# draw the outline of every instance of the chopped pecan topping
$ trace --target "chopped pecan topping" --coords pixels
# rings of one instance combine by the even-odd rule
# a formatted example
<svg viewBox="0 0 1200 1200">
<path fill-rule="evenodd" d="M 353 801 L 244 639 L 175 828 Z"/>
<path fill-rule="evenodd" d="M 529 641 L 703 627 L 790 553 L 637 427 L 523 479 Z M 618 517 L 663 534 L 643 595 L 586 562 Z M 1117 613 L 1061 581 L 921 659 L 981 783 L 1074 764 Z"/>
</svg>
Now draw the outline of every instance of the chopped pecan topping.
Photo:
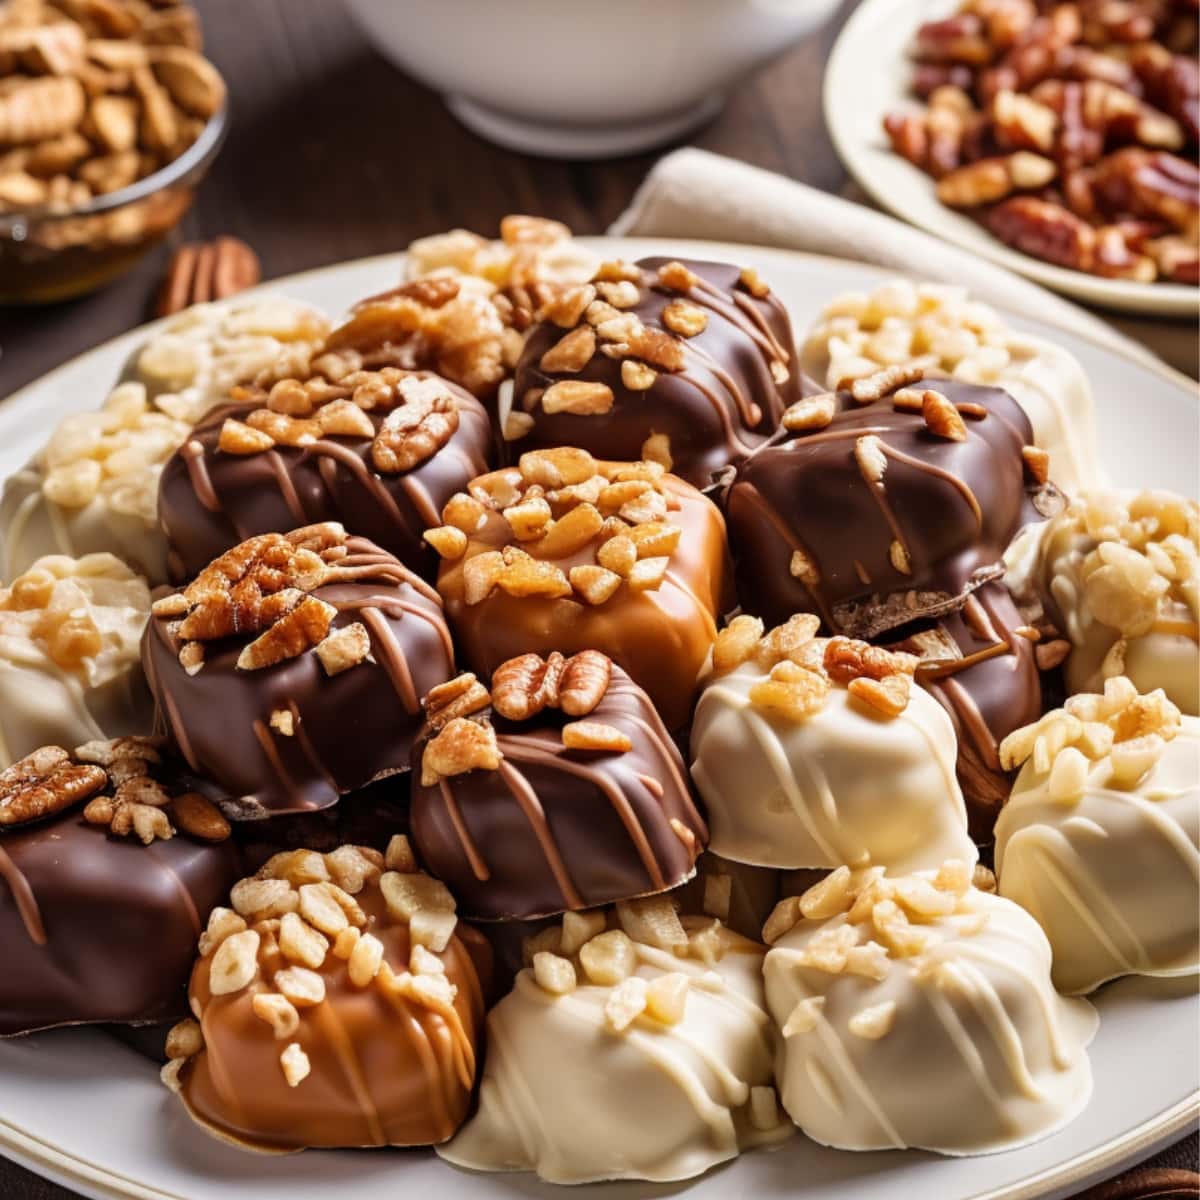
<svg viewBox="0 0 1200 1200">
<path fill-rule="evenodd" d="M 327 635 L 316 647 L 316 653 L 326 674 L 332 677 L 367 660 L 371 652 L 371 640 L 369 632 L 362 623 L 354 622 Z"/>
<path fill-rule="evenodd" d="M 457 430 L 459 422 L 458 406 L 452 394 L 437 380 L 408 377 L 399 386 L 405 402 L 387 416 L 372 446 L 372 462 L 377 469 L 386 474 L 396 474 L 409 470 L 430 458 L 447 444 Z"/>
<path fill-rule="evenodd" d="M 591 721 L 577 721 L 569 723 L 563 727 L 561 736 L 564 747 L 579 750 L 626 753 L 632 749 L 632 742 L 626 734 L 607 723 Z"/>
<path fill-rule="evenodd" d="M 471 716 L 491 706 L 492 698 L 486 687 L 481 684 L 473 673 L 463 673 L 451 680 L 432 689 L 425 698 L 424 703 L 427 722 L 432 729 L 439 730 L 454 719 Z"/>
<path fill-rule="evenodd" d="M 452 718 L 433 738 L 427 742 L 422 753 L 421 784 L 427 787 L 435 786 L 441 778 L 455 776 L 475 770 L 495 770 L 499 767 L 502 757 L 496 742 L 495 732 L 491 725 L 460 717 Z"/>
<path fill-rule="evenodd" d="M 69 808 L 104 788 L 107 782 L 107 773 L 100 766 L 72 763 L 67 751 L 59 747 L 47 746 L 34 751 L 0 773 L 0 826 L 18 825 L 39 820 Z"/>
</svg>

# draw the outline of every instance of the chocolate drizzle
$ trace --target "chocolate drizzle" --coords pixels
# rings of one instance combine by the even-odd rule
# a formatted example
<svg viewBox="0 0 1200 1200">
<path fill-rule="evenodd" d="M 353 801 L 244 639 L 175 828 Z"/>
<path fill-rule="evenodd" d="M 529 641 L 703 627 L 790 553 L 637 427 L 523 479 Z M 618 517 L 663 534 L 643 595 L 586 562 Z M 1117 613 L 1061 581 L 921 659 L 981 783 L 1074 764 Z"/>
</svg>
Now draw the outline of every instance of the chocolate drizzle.
<svg viewBox="0 0 1200 1200">
<path fill-rule="evenodd" d="M 1021 449 L 1032 442 L 1032 428 L 1016 402 L 1003 390 L 938 379 L 932 384 L 954 404 L 971 405 L 962 441 L 937 436 L 918 412 L 894 409 L 891 395 L 865 406 L 841 391 L 831 426 L 815 432 L 780 432 L 741 465 L 725 492 L 742 606 L 774 625 L 800 611 L 816 612 L 830 631 L 867 639 L 919 619 L 953 612 L 970 592 L 1002 574 L 1001 556 L 1020 527 L 1041 517 L 1031 503 L 1043 491 L 1026 474 Z"/>
<path fill-rule="evenodd" d="M 507 446 L 512 461 L 528 449 L 575 444 L 601 458 L 637 460 L 647 439 L 656 433 L 668 437 L 674 472 L 700 488 L 709 486 L 716 471 L 741 461 L 774 432 L 784 408 L 801 396 L 794 347 L 787 313 L 773 292 L 762 298 L 751 296 L 739 282 L 739 268 L 728 264 L 684 261 L 699 281 L 683 292 L 666 287 L 658 278 L 658 269 L 673 260 L 658 257 L 641 260 L 640 302 L 628 310 L 648 328 L 669 333 L 662 320 L 663 309 L 681 297 L 707 311 L 709 325 L 693 338 L 677 338 L 686 359 L 682 371 L 661 371 L 648 391 L 631 391 L 622 383 L 621 362 L 599 351 L 578 372 L 545 372 L 540 365 L 542 355 L 564 337 L 565 330 L 549 321 L 534 328 L 516 370 L 513 411 L 526 412 L 535 422 L 528 434 Z M 602 382 L 611 388 L 615 401 L 609 413 L 584 416 L 563 412 L 547 414 L 536 401 L 537 394 L 560 379 Z"/>
<path fill-rule="evenodd" d="M 616 667 L 609 688 L 587 720 L 610 725 L 629 736 L 634 748 L 626 753 L 569 750 L 562 745 L 561 730 L 567 719 L 560 713 L 544 711 L 525 723 L 494 717 L 502 760 L 497 771 L 476 770 L 422 787 L 414 774 L 410 833 L 425 864 L 454 890 L 464 914 L 484 919 L 525 919 L 666 890 L 691 877 L 695 858 L 707 840 L 707 827 L 692 799 L 680 755 L 645 693 Z M 423 745 L 414 750 L 414 765 L 419 764 Z"/>
<path fill-rule="evenodd" d="M 370 635 L 371 657 L 331 678 L 313 650 L 259 671 L 242 671 L 234 665 L 249 636 L 237 636 L 206 645 L 205 664 L 199 673 L 189 677 L 178 662 L 180 643 L 169 619 L 153 618 L 143 641 L 143 663 L 168 728 L 192 771 L 217 783 L 232 799 L 222 799 L 228 815 L 238 820 L 324 808 L 335 803 L 339 795 L 391 773 L 407 770 L 409 749 L 421 726 L 420 696 L 453 673 L 453 647 L 435 590 L 391 556 L 361 537 L 349 539 L 347 556 L 337 561 L 338 581 L 318 587 L 313 594 L 336 609 L 334 630 L 359 621 Z M 291 714 L 290 735 L 271 724 L 274 713 Z"/>
<path fill-rule="evenodd" d="M 164 468 L 159 495 L 160 517 L 172 549 L 172 568 L 179 578 L 196 574 L 222 552 L 251 536 L 332 520 L 377 543 L 418 573 L 431 578 L 436 570 L 436 557 L 421 538 L 426 528 L 438 524 L 441 506 L 470 479 L 487 470 L 491 455 L 492 430 L 484 408 L 465 392 L 448 384 L 457 401 L 460 419 L 456 433 L 439 452 L 405 473 L 382 477 L 370 465 L 370 439 L 327 436 L 305 447 L 278 446 L 263 453 L 239 457 L 218 450 L 219 431 L 226 418 L 243 419 L 261 403 L 256 400 L 227 405 L 208 415 Z M 377 429 L 387 413 L 369 413 Z"/>
</svg>

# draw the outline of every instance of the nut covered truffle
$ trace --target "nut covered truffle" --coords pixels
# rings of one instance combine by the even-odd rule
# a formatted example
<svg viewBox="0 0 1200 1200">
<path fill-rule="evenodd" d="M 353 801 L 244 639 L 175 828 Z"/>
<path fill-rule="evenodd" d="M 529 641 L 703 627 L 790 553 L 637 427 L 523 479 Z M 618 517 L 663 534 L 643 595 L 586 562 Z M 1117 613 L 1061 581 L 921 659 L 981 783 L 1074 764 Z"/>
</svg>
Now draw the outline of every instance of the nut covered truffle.
<svg viewBox="0 0 1200 1200">
<path fill-rule="evenodd" d="M 708 831 L 691 798 L 683 760 L 644 691 L 597 650 L 571 656 L 526 654 L 501 665 L 493 675 L 490 693 L 470 674 L 435 689 L 425 701 L 431 733 L 414 751 L 410 834 L 424 864 L 453 889 L 466 915 L 486 919 L 527 919 L 667 890 L 690 878 Z"/>
<path fill-rule="evenodd" d="M 714 649 L 713 670 L 702 691 L 691 733 L 692 774 L 711 821 L 711 849 L 722 857 L 761 866 L 789 868 L 884 865 L 892 869 L 914 870 L 953 855 L 974 862 L 977 852 L 969 837 L 963 799 L 955 775 L 955 736 L 949 717 L 932 697 L 912 683 L 917 658 L 841 637 L 816 639 L 817 617 L 801 613 L 764 637 L 761 621 L 742 615 L 721 632 Z"/>
<path fill-rule="evenodd" d="M 763 931 L 770 948 L 764 966 L 767 1002 L 784 1040 L 777 1071 L 784 1107 L 803 1132 L 822 1145 L 849 1150 L 921 1148 L 955 1156 L 1011 1149 L 1048 1135 L 1079 1116 L 1092 1094 L 1092 1074 L 1086 1049 L 1098 1026 L 1097 1014 L 1088 1002 L 1058 997 L 1050 980 L 1051 949 L 1037 923 L 1019 905 L 975 887 L 967 864 L 951 861 L 936 870 L 889 878 L 881 868 L 853 871 L 844 865 L 801 896 L 782 901 Z"/>
<path fill-rule="evenodd" d="M 461 389 L 433 375 L 390 367 L 364 371 L 360 353 L 325 353 L 312 361 L 309 375 L 234 390 L 235 403 L 215 411 L 200 424 L 163 470 L 159 503 L 160 519 L 171 546 L 170 564 L 177 577 L 188 577 L 246 537 L 332 520 L 377 543 L 422 576 L 433 577 L 437 558 L 421 538 L 426 528 L 437 523 L 441 505 L 489 465 L 491 428 L 481 404 Z"/>
<path fill-rule="evenodd" d="M 1056 483 L 1068 493 L 1104 483 L 1095 428 L 1092 389 L 1081 364 L 1068 350 L 1050 341 L 1012 328 L 998 312 L 971 297 L 964 287 L 937 283 L 917 283 L 899 278 L 885 281 L 869 293 L 851 292 L 839 296 L 826 305 L 819 320 L 808 333 L 801 354 L 801 366 L 832 390 L 893 365 L 913 363 L 925 368 L 931 376 L 943 374 L 964 382 L 1004 388 L 1020 404 L 1032 423 L 1035 445 L 1050 453 Z"/>
<path fill-rule="evenodd" d="M 257 874 L 234 885 L 229 906 L 213 909 L 187 993 L 194 1015 L 169 1033 L 163 1081 L 180 1095 L 190 1115 L 211 1134 L 246 1149 L 279 1154 L 314 1147 L 420 1146 L 440 1142 L 452 1135 L 466 1115 L 475 1076 L 483 1014 L 481 975 L 488 977 L 488 953 L 481 937 L 457 924 L 453 899 L 439 882 L 417 871 L 406 841 L 397 836 L 386 854 L 347 844 L 326 855 L 304 850 L 276 855 Z"/>
<path fill-rule="evenodd" d="M 1090 492 L 1076 498 L 1065 512 L 1033 533 L 1028 585 L 1070 646 L 1064 669 L 1069 692 L 1097 692 L 1107 679 L 1125 674 L 1142 692 L 1161 687 L 1182 712 L 1200 716 L 1200 505 L 1166 491 Z M 1021 554 L 1015 547 L 1017 583 L 1021 586 Z"/>
<path fill-rule="evenodd" d="M 570 655 L 594 648 L 607 656 L 648 692 L 669 730 L 677 730 L 688 721 L 697 678 L 716 636 L 716 617 L 727 605 L 728 576 L 724 521 L 713 503 L 653 462 L 609 463 L 571 447 L 522 454 L 519 465 L 475 479 L 466 493 L 452 497 L 442 512 L 443 524 L 425 535 L 444 558 L 437 583 L 467 666 L 487 677 L 502 663 L 526 653 Z"/>
<path fill-rule="evenodd" d="M 152 727 L 153 707 L 138 660 L 139 643 L 150 611 L 150 592 L 146 582 L 111 554 L 97 553 L 74 559 L 59 555 L 42 558 L 0 591 L 0 768 L 47 744 L 74 745 L 94 739 L 141 733 Z"/>
<path fill-rule="evenodd" d="M 0 773 L 0 943 L 4 948 L 5 970 L 0 973 L 0 1037 L 58 1026 L 101 1022 L 139 1024 L 175 1020 L 187 1011 L 184 991 L 205 914 L 224 896 L 239 870 L 228 823 L 209 801 L 188 789 L 159 743 L 144 737 L 83 744 L 73 755 L 56 746 L 42 747 Z"/>
<path fill-rule="evenodd" d="M 649 258 L 636 263 L 604 262 L 590 283 L 572 289 L 543 306 L 516 370 L 511 409 L 501 413 L 504 435 L 514 457 L 529 449 L 575 444 L 602 459 L 652 459 L 699 488 L 707 487 L 719 470 L 741 461 L 775 431 L 784 408 L 800 397 L 790 322 L 782 304 L 755 272 L 726 264 Z"/>
<path fill-rule="evenodd" d="M 969 592 L 1003 573 L 1002 555 L 1020 528 L 1060 508 L 1062 496 L 1047 482 L 1046 454 L 1033 446 L 1029 420 L 1007 392 L 952 381 L 924 380 L 920 368 L 894 367 L 854 381 L 849 390 L 804 398 L 786 412 L 781 433 L 740 467 L 725 497 L 742 606 L 774 624 L 798 612 L 816 612 L 831 632 L 868 639 L 918 619 L 938 616 L 959 607 Z"/>
<path fill-rule="evenodd" d="M 227 796 L 224 808 L 236 820 L 329 807 L 344 793 L 408 768 L 409 753 L 422 724 L 420 697 L 453 675 L 453 648 L 436 592 L 388 553 L 332 523 L 251 538 L 218 558 L 184 589 L 156 602 L 142 648 L 147 677 L 168 729 L 193 772 L 213 780 Z"/>
<path fill-rule="evenodd" d="M 665 896 L 618 905 L 615 913 L 574 913 L 526 942 L 528 965 L 488 1018 L 488 1048 L 477 1115 L 438 1153 L 453 1164 L 478 1170 L 535 1170 L 542 1179 L 563 1185 L 622 1178 L 667 1181 L 691 1178 L 757 1144 L 779 1142 L 791 1131 L 779 1112 L 773 1082 L 774 1045 L 762 995 L 762 946 L 731 932 L 711 918 L 679 916 Z"/>
<path fill-rule="evenodd" d="M 1060 991 L 1081 994 L 1119 975 L 1186 975 L 1200 972 L 1200 918 L 1197 913 L 1196 882 L 1200 875 L 1200 719 L 1182 716 L 1161 690 L 1140 695 L 1127 677 L 1107 679 L 1103 694 L 1080 694 L 1004 741 L 1005 765 L 1022 768 L 996 827 L 996 861 L 1000 892 L 1029 911 L 1044 929 L 1054 952 L 1053 979 Z"/>
</svg>

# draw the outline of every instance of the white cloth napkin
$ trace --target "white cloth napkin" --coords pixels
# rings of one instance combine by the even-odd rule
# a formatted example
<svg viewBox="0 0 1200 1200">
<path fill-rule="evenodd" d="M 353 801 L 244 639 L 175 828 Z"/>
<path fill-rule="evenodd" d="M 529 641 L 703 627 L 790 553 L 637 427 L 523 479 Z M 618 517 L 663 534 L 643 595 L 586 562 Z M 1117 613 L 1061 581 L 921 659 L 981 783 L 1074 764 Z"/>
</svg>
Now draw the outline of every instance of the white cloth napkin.
<svg viewBox="0 0 1200 1200">
<path fill-rule="evenodd" d="M 968 286 L 976 299 L 1046 321 L 1094 340 L 1100 339 L 1143 359 L 1155 359 L 1145 346 L 1115 331 L 1111 324 L 1000 267 L 866 207 L 750 165 L 698 149 L 684 148 L 667 155 L 654 166 L 629 206 L 608 231 L 613 235 L 686 237 L 773 246 L 867 262 L 922 278 Z"/>
</svg>

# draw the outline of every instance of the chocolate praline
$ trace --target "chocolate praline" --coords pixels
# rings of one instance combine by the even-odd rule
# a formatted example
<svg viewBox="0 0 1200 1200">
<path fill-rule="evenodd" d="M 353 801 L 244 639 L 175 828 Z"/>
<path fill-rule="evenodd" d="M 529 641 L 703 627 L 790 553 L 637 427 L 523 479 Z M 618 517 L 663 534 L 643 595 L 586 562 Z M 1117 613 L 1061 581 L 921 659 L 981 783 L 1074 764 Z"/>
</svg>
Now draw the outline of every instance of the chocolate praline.
<svg viewBox="0 0 1200 1200">
<path fill-rule="evenodd" d="M 330 634 L 355 626 L 367 656 L 331 675 L 322 660 L 322 648 L 302 639 L 298 653 L 254 670 L 239 666 L 239 657 L 263 632 L 262 627 L 201 643 L 204 664 L 192 674 L 180 659 L 188 628 L 166 603 L 167 613 L 152 616 L 142 643 L 143 665 L 165 725 L 191 770 L 222 788 L 222 806 L 231 819 L 242 820 L 327 808 L 344 793 L 407 769 L 412 742 L 421 728 L 420 696 L 453 674 L 453 647 L 436 591 L 392 557 L 365 539 L 341 535 L 345 555 L 330 562 L 328 578 L 304 597 L 332 607 Z M 297 581 L 284 576 L 281 586 L 297 588 Z M 276 637 L 279 625 L 265 631 Z"/>
<path fill-rule="evenodd" d="M 425 866 L 452 889 L 465 916 L 484 919 L 529 919 L 664 891 L 688 880 L 707 838 L 707 827 L 690 795 L 684 762 L 647 696 L 620 668 L 614 667 L 602 697 L 593 709 L 577 719 L 549 707 L 523 720 L 509 719 L 489 709 L 500 757 L 497 769 L 479 769 L 425 783 L 420 772 L 426 741 L 413 750 L 411 838 Z M 567 748 L 562 730 L 577 720 L 600 723 L 627 736 L 631 748 L 625 752 Z M 500 705 L 500 682 L 513 663 L 498 670 L 492 689 Z M 530 655 L 535 670 L 544 674 L 545 661 Z"/>
<path fill-rule="evenodd" d="M 1015 401 L 1003 390 L 950 381 L 910 379 L 908 393 L 917 392 L 916 410 L 896 400 L 894 386 L 875 402 L 859 403 L 848 390 L 831 395 L 832 418 L 793 432 L 786 429 L 742 464 L 724 496 L 742 607 L 774 624 L 798 612 L 816 612 L 830 631 L 867 639 L 918 619 L 939 616 L 960 606 L 969 592 L 1003 573 L 1002 554 L 1021 527 L 1054 511 L 1063 502 L 1056 488 L 1038 481 L 1024 451 L 1033 446 L 1030 422 Z M 928 388 L 940 393 L 961 416 L 961 441 L 941 435 L 923 416 L 919 396 Z"/>
<path fill-rule="evenodd" d="M 512 406 L 515 418 L 508 447 L 512 460 L 525 450 L 575 444 L 606 460 L 650 457 L 657 443 L 659 460 L 696 487 L 708 487 L 717 471 L 744 458 L 774 432 L 784 408 L 801 396 L 791 324 L 782 303 L 753 274 L 724 263 L 650 257 L 633 264 L 605 264 L 590 287 L 595 300 L 586 312 L 568 300 L 549 307 L 550 315 L 531 331 L 516 370 Z M 607 410 L 580 413 L 561 408 L 546 392 L 562 381 L 601 384 L 612 393 Z M 625 337 L 626 318 L 633 318 L 652 334 L 645 345 Z M 688 324 L 671 316 L 682 304 L 696 310 L 699 332 L 687 335 Z"/>
<path fill-rule="evenodd" d="M 310 523 L 337 520 L 357 534 L 373 540 L 423 577 L 433 578 L 437 558 L 421 538 L 426 527 L 436 523 L 441 505 L 471 478 L 486 470 L 493 457 L 490 420 L 480 403 L 462 389 L 428 373 L 387 368 L 380 372 L 354 372 L 345 384 L 318 376 L 309 381 L 322 399 L 310 416 L 298 417 L 284 436 L 299 444 L 276 443 L 256 452 L 223 449 L 233 443 L 221 436 L 227 422 L 253 423 L 262 412 L 289 419 L 268 406 L 285 404 L 273 398 L 280 386 L 301 383 L 287 379 L 270 390 L 242 389 L 248 397 L 205 416 L 163 469 L 159 491 L 159 518 L 170 545 L 169 567 L 176 581 L 195 575 L 217 556 L 252 535 L 290 530 Z M 373 459 L 374 438 L 408 406 L 402 391 L 415 383 L 451 397 L 456 414 L 453 432 L 407 469 L 381 471 Z M 356 434 L 327 433 L 309 426 L 333 403 L 354 404 L 363 432 Z M 361 396 L 361 404 L 374 403 L 369 412 L 360 407 L 360 394 L 369 388 L 381 398 Z M 326 355 L 318 363 L 338 362 L 337 356 Z"/>
<path fill-rule="evenodd" d="M 914 631 L 891 647 L 921 656 L 922 661 L 916 668 L 915 680 L 939 701 L 954 725 L 958 748 L 957 773 L 967 806 L 972 836 L 979 842 L 991 841 L 993 823 L 1010 793 L 1013 775 L 1001 767 L 999 748 L 1004 738 L 1015 730 L 1036 721 L 1042 713 L 1042 686 L 1032 640 L 1015 632 L 1025 624 L 1003 583 L 988 583 L 969 597 L 962 608 L 941 618 L 928 628 Z"/>
<path fill-rule="evenodd" d="M 186 813 L 176 812 L 168 798 L 184 792 L 173 769 L 145 739 L 124 739 L 110 743 L 89 743 L 72 756 L 56 748 L 42 748 L 4 773 L 0 788 L 0 939 L 5 965 L 0 974 L 0 1037 L 67 1025 L 99 1023 L 146 1024 L 176 1019 L 186 1011 L 185 987 L 203 922 L 237 876 L 240 858 L 230 840 L 207 841 L 184 830 Z M 147 809 L 156 819 L 157 835 L 144 845 L 134 828 L 112 818 L 132 797 L 161 806 Z M 212 820 L 202 829 L 206 837 L 227 840 L 228 826 L 200 801 Z M 201 827 L 187 821 L 187 828 L 199 834 Z M 110 835 L 109 826 L 128 835 Z"/>
<path fill-rule="evenodd" d="M 632 504 L 609 508 L 601 488 L 628 474 L 640 474 L 657 464 L 596 462 L 583 452 L 564 448 L 522 455 L 521 467 L 495 472 L 471 483 L 471 493 L 483 507 L 465 523 L 465 549 L 443 562 L 437 583 L 465 663 L 481 676 L 489 676 L 500 664 L 525 652 L 573 654 L 591 648 L 606 654 L 647 691 L 668 729 L 675 732 L 688 722 L 699 675 L 717 634 L 716 617 L 731 605 L 725 525 L 718 508 L 692 486 L 670 474 L 645 475 L 650 491 L 633 501 L 648 513 L 636 513 Z M 505 515 L 533 497 L 548 505 L 546 534 L 521 540 Z M 630 580 L 603 566 L 604 561 L 621 565 L 611 554 L 613 541 L 643 538 L 649 530 L 664 546 L 642 541 L 629 552 L 638 562 L 621 567 L 627 574 L 657 565 L 658 577 L 650 581 Z M 540 484 L 548 457 L 562 454 L 583 465 L 562 484 Z M 514 569 L 500 574 L 491 586 L 477 586 L 486 554 Z M 614 590 L 590 593 L 590 583 L 576 584 L 581 568 Z M 596 505 L 583 498 L 584 490 L 598 480 Z M 538 580 L 525 586 L 528 555 Z"/>
</svg>

